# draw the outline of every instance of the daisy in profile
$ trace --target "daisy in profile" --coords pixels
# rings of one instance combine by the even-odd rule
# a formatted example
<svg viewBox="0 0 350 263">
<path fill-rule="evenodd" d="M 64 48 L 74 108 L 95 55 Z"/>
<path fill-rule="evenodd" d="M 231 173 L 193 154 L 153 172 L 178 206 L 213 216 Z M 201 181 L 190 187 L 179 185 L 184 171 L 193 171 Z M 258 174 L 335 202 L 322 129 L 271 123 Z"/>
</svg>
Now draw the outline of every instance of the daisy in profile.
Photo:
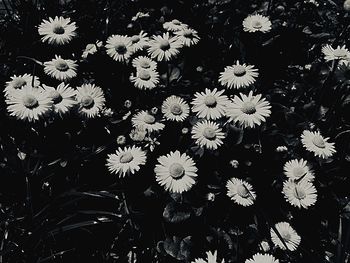
<svg viewBox="0 0 350 263">
<path fill-rule="evenodd" d="M 183 29 L 174 33 L 176 35 L 183 45 L 184 46 L 189 47 L 195 45 L 199 42 L 200 38 L 198 35 L 198 32 L 193 29 L 187 28 L 185 29 Z"/>
<path fill-rule="evenodd" d="M 177 37 L 171 37 L 168 32 L 163 34 L 163 36 L 157 35 L 159 36 L 153 36 L 151 40 L 149 42 L 148 54 L 150 55 L 152 59 L 156 59 L 158 61 L 168 61 L 175 57 L 179 54 L 179 50 L 182 46 L 182 44 L 178 39 Z"/>
<path fill-rule="evenodd" d="M 207 257 L 206 261 L 205 259 L 194 259 L 196 260 L 191 263 L 220 263 L 217 260 L 217 251 L 214 251 L 214 253 L 210 252 L 212 251 L 207 251 L 209 252 L 206 252 Z M 221 263 L 224 263 L 224 259 L 223 259 Z"/>
<path fill-rule="evenodd" d="M 46 115 L 51 111 L 52 104 L 52 100 L 47 95 L 47 94 L 36 88 L 27 85 L 23 87 L 12 92 L 11 96 L 7 97 L 6 101 L 7 105 L 7 109 L 11 116 L 13 116 L 20 120 L 23 120 L 31 122 L 35 122 L 42 118 Z"/>
<path fill-rule="evenodd" d="M 82 54 L 82 58 L 86 58 L 85 59 L 89 56 L 87 55 L 92 55 L 96 53 L 98 49 L 102 47 L 103 44 L 102 41 L 96 41 L 96 43 L 87 44 L 85 49 L 84 50 Z"/>
<path fill-rule="evenodd" d="M 259 31 L 265 33 L 270 31 L 271 29 L 271 22 L 268 17 L 263 16 L 259 14 L 254 14 L 256 15 L 250 15 L 243 20 L 243 30 L 251 33 Z"/>
<path fill-rule="evenodd" d="M 255 95 L 254 96 L 251 90 L 247 96 L 241 93 L 239 98 L 236 94 L 232 103 L 227 107 L 226 112 L 227 117 L 229 117 L 229 121 L 236 123 L 245 128 L 253 128 L 257 126 L 261 125 L 261 123 L 265 122 L 265 118 L 269 117 L 271 113 L 270 109 L 271 107 L 269 103 L 265 99 L 261 99 L 261 94 Z"/>
<path fill-rule="evenodd" d="M 290 180 L 284 182 L 283 187 L 283 191 L 282 191 L 286 200 L 292 205 L 299 208 L 303 208 L 307 209 L 308 207 L 314 205 L 317 200 L 317 191 L 313 184 L 311 182 L 307 181 L 303 181 L 297 182 Z"/>
<path fill-rule="evenodd" d="M 297 233 L 290 225 L 289 223 L 285 222 L 280 222 L 276 224 L 275 225 L 275 229 L 271 228 L 270 232 L 272 243 L 273 241 L 274 245 L 282 249 L 282 250 L 286 250 L 295 251 L 298 247 L 301 241 L 301 238 Z M 279 235 L 276 232 L 275 233 L 276 229 L 279 234 Z M 280 234 L 281 238 L 279 237 Z"/>
<path fill-rule="evenodd" d="M 225 114 L 226 107 L 229 105 L 230 101 L 226 95 L 222 95 L 224 91 L 222 90 L 218 92 L 216 88 L 213 90 L 205 89 L 205 92 L 196 92 L 195 97 L 191 103 L 193 105 L 192 110 L 200 118 L 206 118 L 211 120 L 215 120 L 220 118 L 224 116 Z"/>
<path fill-rule="evenodd" d="M 128 60 L 133 53 L 132 42 L 130 37 L 122 35 L 112 35 L 107 39 L 106 44 L 106 53 L 116 61 L 121 62 Z"/>
<path fill-rule="evenodd" d="M 250 85 L 255 83 L 255 80 L 258 76 L 258 69 L 255 69 L 253 65 L 240 64 L 238 60 L 234 65 L 230 66 L 226 66 L 223 73 L 222 71 L 220 74 L 219 81 L 221 85 L 225 86 L 230 89 L 233 87 L 233 88 L 238 89 L 242 87 L 246 87 Z"/>
<path fill-rule="evenodd" d="M 327 158 L 332 156 L 336 151 L 333 143 L 328 142 L 329 138 L 325 138 L 321 135 L 319 131 L 313 132 L 306 130 L 304 130 L 302 135 L 301 136 L 301 140 L 304 148 L 309 151 L 314 153 L 315 156 L 318 156 L 322 158 Z"/>
<path fill-rule="evenodd" d="M 183 23 L 176 19 L 172 19 L 174 20 L 166 22 L 163 24 L 163 28 L 168 31 L 173 32 L 179 31 L 188 28 L 188 25 Z"/>
<path fill-rule="evenodd" d="M 253 204 L 256 198 L 256 195 L 254 191 L 253 192 L 253 187 L 249 183 L 237 178 L 232 178 L 227 182 L 226 186 L 227 190 L 227 195 L 237 204 L 244 206 L 244 207 L 249 206 Z"/>
<path fill-rule="evenodd" d="M 75 22 L 71 22 L 70 18 L 57 17 L 53 18 L 49 18 L 49 21 L 44 19 L 38 28 L 38 32 L 42 37 L 42 42 L 47 42 L 50 44 L 63 45 L 68 43 L 76 36 L 76 32 L 75 31 L 77 28 L 75 24 Z"/>
<path fill-rule="evenodd" d="M 225 139 L 225 135 L 222 131 L 222 130 L 219 126 L 219 125 L 211 121 L 205 120 L 198 122 L 194 126 L 192 130 L 192 139 L 196 140 L 196 144 L 200 146 L 211 150 L 215 150 L 224 143 L 221 139 Z"/>
<path fill-rule="evenodd" d="M 162 130 L 165 126 L 163 123 L 157 122 L 155 117 L 147 112 L 148 111 L 141 111 L 137 113 L 132 117 L 132 126 L 136 128 L 147 130 L 149 132 L 158 131 Z"/>
<path fill-rule="evenodd" d="M 197 169 L 193 160 L 188 155 L 184 154 L 180 154 L 179 150 L 163 156 L 158 157 L 158 164 L 155 166 L 154 171 L 156 175 L 156 179 L 158 183 L 162 186 L 168 191 L 174 193 L 181 193 L 190 190 L 195 183 L 196 183 L 195 179 L 197 176 Z"/>
<path fill-rule="evenodd" d="M 58 80 L 62 81 L 66 81 L 71 79 L 77 75 L 76 71 L 78 66 L 75 61 L 68 59 L 62 59 L 61 56 L 55 55 L 55 58 L 50 61 L 44 63 L 44 72 L 48 75 Z"/>
<path fill-rule="evenodd" d="M 151 59 L 145 56 L 138 56 L 132 60 L 132 66 L 136 68 L 137 69 L 152 70 L 156 70 L 157 68 L 157 63 Z"/>
<path fill-rule="evenodd" d="M 44 85 L 43 84 L 44 90 L 47 94 L 48 97 L 52 99 L 53 105 L 53 111 L 62 117 L 65 114 L 69 112 L 76 104 L 75 95 L 75 90 L 62 82 L 62 83 L 58 85 L 56 89 L 52 87 Z"/>
<path fill-rule="evenodd" d="M 82 86 L 78 87 L 77 86 L 76 95 L 76 99 L 79 104 L 79 113 L 83 116 L 89 118 L 94 118 L 99 115 L 100 111 L 104 108 L 105 104 L 105 99 L 104 94 L 101 88 L 92 84 L 83 84 Z"/>
<path fill-rule="evenodd" d="M 135 87 L 141 90 L 150 90 L 156 87 L 159 82 L 159 75 L 157 71 L 153 70 L 138 69 L 136 72 L 136 75 L 131 74 L 133 75 L 130 76 L 130 81 L 133 83 Z"/>
<path fill-rule="evenodd" d="M 24 74 L 17 76 L 15 75 L 11 77 L 11 80 L 6 82 L 6 86 L 4 90 L 6 96 L 8 95 L 15 90 L 21 89 L 22 87 L 27 86 L 32 86 L 32 83 L 34 87 L 38 87 L 40 84 L 39 78 L 35 76 L 33 80 L 33 76 L 29 74 Z"/>
<path fill-rule="evenodd" d="M 142 50 L 148 46 L 149 37 L 148 37 L 146 32 L 142 31 L 137 35 L 133 35 L 131 38 L 132 47 L 133 53 L 138 51 Z"/>
<path fill-rule="evenodd" d="M 164 115 L 164 117 L 168 120 L 180 122 L 184 121 L 189 115 L 190 109 L 189 105 L 181 98 L 173 95 L 169 97 L 168 97 L 162 104 L 161 110 Z"/>
<path fill-rule="evenodd" d="M 107 163 L 106 165 L 111 174 L 112 173 L 119 175 L 119 177 L 124 177 L 127 175 L 133 174 L 140 170 L 140 166 L 145 165 L 146 161 L 146 153 L 139 147 L 131 146 L 133 147 L 124 147 L 123 149 L 119 147 L 115 154 L 109 154 L 107 159 Z"/>
<path fill-rule="evenodd" d="M 341 46 L 338 46 L 335 50 L 332 46 L 328 44 L 322 47 L 322 52 L 324 55 L 324 59 L 327 61 L 339 60 L 339 64 L 343 64 L 348 65 L 350 62 L 350 53 L 348 49 L 347 49 L 345 45 Z"/>
<path fill-rule="evenodd" d="M 313 181 L 314 179 L 314 174 L 312 170 L 310 168 L 306 160 L 302 159 L 298 160 L 299 159 L 294 159 L 285 163 L 284 168 L 283 166 L 284 174 L 286 175 L 288 179 L 296 181 L 306 180 L 307 181 Z"/>
<path fill-rule="evenodd" d="M 268 254 L 264 254 L 258 253 L 254 255 L 253 256 L 251 259 L 248 259 L 244 262 L 247 263 L 279 263 L 279 260 L 274 257 L 275 256 Z"/>
</svg>

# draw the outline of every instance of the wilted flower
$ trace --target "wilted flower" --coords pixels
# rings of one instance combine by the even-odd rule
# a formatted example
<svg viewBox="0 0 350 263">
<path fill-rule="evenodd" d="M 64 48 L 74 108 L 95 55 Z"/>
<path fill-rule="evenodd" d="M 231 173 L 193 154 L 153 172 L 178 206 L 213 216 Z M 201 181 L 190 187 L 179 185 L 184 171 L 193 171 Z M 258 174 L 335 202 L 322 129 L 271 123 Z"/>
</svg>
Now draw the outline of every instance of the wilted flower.
<svg viewBox="0 0 350 263">
<path fill-rule="evenodd" d="M 82 54 L 82 58 L 87 58 L 90 53 L 91 55 L 96 53 L 99 47 L 100 48 L 101 48 L 103 44 L 102 41 L 96 41 L 96 43 L 91 44 L 87 44 L 85 49 L 84 50 Z"/>
<path fill-rule="evenodd" d="M 236 160 L 232 160 L 231 159 L 230 164 L 233 168 L 238 168 L 239 164 L 240 163 Z"/>
</svg>

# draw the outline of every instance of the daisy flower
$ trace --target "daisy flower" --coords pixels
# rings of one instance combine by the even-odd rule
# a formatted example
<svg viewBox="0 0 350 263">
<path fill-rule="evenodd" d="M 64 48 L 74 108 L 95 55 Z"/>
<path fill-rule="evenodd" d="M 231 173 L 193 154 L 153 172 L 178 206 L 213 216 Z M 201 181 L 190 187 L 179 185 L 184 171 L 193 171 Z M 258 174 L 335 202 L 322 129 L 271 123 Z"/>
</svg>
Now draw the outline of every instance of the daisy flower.
<svg viewBox="0 0 350 263">
<path fill-rule="evenodd" d="M 256 15 L 250 15 L 243 20 L 243 30 L 247 32 L 255 32 L 259 31 L 265 33 L 270 31 L 271 29 L 271 22 L 268 17 L 263 16 L 259 14 L 254 14 Z"/>
<path fill-rule="evenodd" d="M 196 260 L 191 263 L 218 263 L 217 258 L 217 251 L 213 251 L 215 252 L 213 253 L 209 251 L 207 252 L 206 253 L 207 257 L 206 261 L 205 259 L 194 259 Z M 221 263 L 224 263 L 224 261 L 223 259 Z"/>
<path fill-rule="evenodd" d="M 137 35 L 135 35 L 131 37 L 131 40 L 133 53 L 143 49 L 147 47 L 148 45 L 149 37 L 148 37 L 146 32 L 142 31 Z"/>
<path fill-rule="evenodd" d="M 315 156 L 318 156 L 323 158 L 327 158 L 332 156 L 336 151 L 333 143 L 328 142 L 329 138 L 325 138 L 321 135 L 319 131 L 313 132 L 306 130 L 304 130 L 302 135 L 301 136 L 301 140 L 304 148 L 309 151 L 314 153 Z"/>
<path fill-rule="evenodd" d="M 190 190 L 195 183 L 196 183 L 195 179 L 197 176 L 197 169 L 193 160 L 188 155 L 184 154 L 180 154 L 179 150 L 160 157 L 158 159 L 159 164 L 155 165 L 154 171 L 156 175 L 156 181 L 168 191 L 174 193 L 181 193 Z"/>
<path fill-rule="evenodd" d="M 283 187 L 283 191 L 282 191 L 286 200 L 292 205 L 299 208 L 303 208 L 307 209 L 307 208 L 315 203 L 317 199 L 317 191 L 313 184 L 311 182 L 307 181 L 296 182 L 291 180 L 289 180 L 284 182 Z"/>
<path fill-rule="evenodd" d="M 309 181 L 313 181 L 314 177 L 314 173 L 313 172 L 309 167 L 307 161 L 303 159 L 297 160 L 299 159 L 294 159 L 285 163 L 284 168 L 283 166 L 284 172 L 284 173 L 288 178 L 289 179 L 296 181 L 303 180 Z"/>
<path fill-rule="evenodd" d="M 96 41 L 96 43 L 87 44 L 86 47 L 83 52 L 82 57 L 86 59 L 88 56 L 88 55 L 92 54 L 91 55 L 96 53 L 99 47 L 100 48 L 101 48 L 103 44 L 102 41 Z"/>
<path fill-rule="evenodd" d="M 189 105 L 181 98 L 173 95 L 169 97 L 162 103 L 162 105 L 161 110 L 167 120 L 175 121 L 180 122 L 184 121 L 189 115 L 190 109 Z"/>
<path fill-rule="evenodd" d="M 132 42 L 130 37 L 121 35 L 112 35 L 107 39 L 106 44 L 106 53 L 116 61 L 121 62 L 128 60 L 133 53 Z"/>
<path fill-rule="evenodd" d="M 254 191 L 253 192 L 253 187 L 249 183 L 237 178 L 232 178 L 227 182 L 226 186 L 227 190 L 227 195 L 237 204 L 244 206 L 244 207 L 249 206 L 253 204 L 256 198 L 256 195 Z"/>
<path fill-rule="evenodd" d="M 336 49 L 332 48 L 332 46 L 328 44 L 322 47 L 322 52 L 324 55 L 324 59 L 327 61 L 339 60 L 339 63 L 348 65 L 350 62 L 350 53 L 348 49 L 347 49 L 345 45 L 341 46 L 338 46 Z"/>
<path fill-rule="evenodd" d="M 130 81 L 133 83 L 135 87 L 141 90 L 150 90 L 156 87 L 159 82 L 159 75 L 157 71 L 153 70 L 138 69 L 136 72 L 136 75 L 131 74 L 133 75 L 130 76 Z"/>
<path fill-rule="evenodd" d="M 179 54 L 179 50 L 182 46 L 181 42 L 179 41 L 177 37 L 171 37 L 168 33 L 164 33 L 163 36 L 153 36 L 149 43 L 148 53 L 151 57 L 152 58 L 157 60 L 158 61 L 168 61 L 173 58 L 177 56 Z"/>
<path fill-rule="evenodd" d="M 33 77 L 32 75 L 28 74 L 23 74 L 25 75 L 21 75 L 17 76 L 15 75 L 11 77 L 11 80 L 6 82 L 6 86 L 4 90 L 6 96 L 10 94 L 12 91 L 20 89 L 25 86 L 32 86 L 32 84 L 32 82 L 34 87 L 38 87 L 40 84 L 39 78 L 35 76 L 34 77 L 34 83 L 33 82 Z"/>
<path fill-rule="evenodd" d="M 225 111 L 227 106 L 230 102 L 226 95 L 222 95 L 224 91 L 219 91 L 215 88 L 214 90 L 205 89 L 205 92 L 196 92 L 195 97 L 191 103 L 193 105 L 192 110 L 200 118 L 205 118 L 213 120 L 219 119 L 225 115 Z"/>
<path fill-rule="evenodd" d="M 183 23 L 176 19 L 172 19 L 174 20 L 163 23 L 163 28 L 168 31 L 174 32 L 182 30 L 187 28 L 188 26 L 188 25 Z"/>
<path fill-rule="evenodd" d="M 146 111 L 140 111 L 132 117 L 132 126 L 136 128 L 147 130 L 149 132 L 158 131 L 162 130 L 165 126 L 165 125 L 159 122 L 157 122 L 154 116 L 150 114 Z"/>
<path fill-rule="evenodd" d="M 100 111 L 104 108 L 105 103 L 105 99 L 104 94 L 101 88 L 92 84 L 83 84 L 82 86 L 78 87 L 77 86 L 76 95 L 76 99 L 79 104 L 79 113 L 83 116 L 89 118 L 93 118 L 99 115 Z"/>
<path fill-rule="evenodd" d="M 235 95 L 232 103 L 227 107 L 226 112 L 227 116 L 229 117 L 229 121 L 238 122 L 240 126 L 246 128 L 248 127 L 253 128 L 257 125 L 258 127 L 263 122 L 265 122 L 265 118 L 270 116 L 271 112 L 270 110 L 271 106 L 264 98 L 262 100 L 261 97 L 263 95 L 259 94 L 254 96 L 252 91 L 250 91 L 247 97 L 245 94 L 240 93 L 240 97 Z"/>
<path fill-rule="evenodd" d="M 145 165 L 146 161 L 146 153 L 139 147 L 131 146 L 133 147 L 124 147 L 124 149 L 119 147 L 115 154 L 109 154 L 107 159 L 107 163 L 106 165 L 110 173 L 118 174 L 120 178 L 121 177 L 125 177 L 126 175 L 133 174 L 140 170 L 140 165 Z"/>
<path fill-rule="evenodd" d="M 192 29 L 188 28 L 187 28 L 179 31 L 177 31 L 174 33 L 178 38 L 184 46 L 189 47 L 195 45 L 199 42 L 200 38 L 198 35 L 198 32 Z"/>
<path fill-rule="evenodd" d="M 277 259 L 273 256 L 269 254 L 262 254 L 258 253 L 254 255 L 253 256 L 251 259 L 248 259 L 244 262 L 247 263 L 279 263 L 279 260 Z"/>
<path fill-rule="evenodd" d="M 275 228 L 279 234 L 280 235 L 277 234 L 273 228 L 270 229 L 271 239 L 275 246 L 277 246 L 282 249 L 285 250 L 295 251 L 299 245 L 301 241 L 301 238 L 297 233 L 290 225 L 289 223 L 285 222 L 280 222 L 276 224 L 275 223 Z"/>
<path fill-rule="evenodd" d="M 36 88 L 27 85 L 23 87 L 12 92 L 10 96 L 6 100 L 7 105 L 7 109 L 11 116 L 15 116 L 18 120 L 25 120 L 31 122 L 35 122 L 50 112 L 52 105 L 52 100 L 47 95 L 47 94 Z"/>
<path fill-rule="evenodd" d="M 132 60 L 132 66 L 136 68 L 137 69 L 152 70 L 156 70 L 157 68 L 157 63 L 151 59 L 145 56 L 138 56 Z"/>
<path fill-rule="evenodd" d="M 39 35 L 43 36 L 42 38 L 42 42 L 49 42 L 47 43 L 52 44 L 63 45 L 69 43 L 76 35 L 75 29 L 76 30 L 77 28 L 75 22 L 71 22 L 70 18 L 56 17 L 54 19 L 50 17 L 48 21 L 44 19 L 40 25 L 39 24 L 38 31 Z"/>
<path fill-rule="evenodd" d="M 68 112 L 76 104 L 75 97 L 75 90 L 70 87 L 62 82 L 62 83 L 58 85 L 56 89 L 53 87 L 43 85 L 44 89 L 47 94 L 48 97 L 52 99 L 53 104 L 53 108 L 54 112 L 62 116 Z"/>
<path fill-rule="evenodd" d="M 78 64 L 77 66 L 76 61 L 75 61 L 68 59 L 63 59 L 59 56 L 55 55 L 55 58 L 50 61 L 45 62 L 44 65 L 44 72 L 48 75 L 56 79 L 61 81 L 65 81 L 69 80 L 77 75 L 76 71 Z"/>
<path fill-rule="evenodd" d="M 192 130 L 192 139 L 196 139 L 196 144 L 200 146 L 211 150 L 215 150 L 224 143 L 222 141 L 225 137 L 225 136 L 218 124 L 215 123 L 211 121 L 205 120 L 202 121 L 197 123 L 196 124 Z"/>
<path fill-rule="evenodd" d="M 221 85 L 225 86 L 230 89 L 233 87 L 236 89 L 238 89 L 242 87 L 246 87 L 254 83 L 255 83 L 255 78 L 257 78 L 259 74 L 258 73 L 258 69 L 255 69 L 253 65 L 240 64 L 238 60 L 234 65 L 230 66 L 226 66 L 223 73 L 222 71 L 220 74 L 219 80 L 221 84 Z"/>
</svg>

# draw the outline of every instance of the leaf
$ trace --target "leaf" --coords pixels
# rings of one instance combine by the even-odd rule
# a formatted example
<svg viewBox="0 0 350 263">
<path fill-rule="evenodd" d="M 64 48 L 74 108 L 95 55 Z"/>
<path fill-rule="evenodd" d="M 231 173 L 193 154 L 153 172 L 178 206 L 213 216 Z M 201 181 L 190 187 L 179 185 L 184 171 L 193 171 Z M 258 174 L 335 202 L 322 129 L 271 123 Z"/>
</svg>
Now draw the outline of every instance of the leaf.
<svg viewBox="0 0 350 263">
<path fill-rule="evenodd" d="M 184 204 L 180 204 L 175 202 L 171 202 L 166 205 L 166 206 L 163 213 L 163 216 L 166 221 L 172 223 L 179 223 L 185 221 L 190 218 L 192 210 L 191 209 L 188 205 Z"/>
<path fill-rule="evenodd" d="M 180 243 L 182 240 L 178 237 L 174 236 L 171 238 L 167 238 L 164 243 L 164 249 L 166 252 L 166 253 L 175 258 L 179 260 L 183 260 L 185 259 L 180 250 Z"/>
<path fill-rule="evenodd" d="M 190 236 L 188 236 L 182 240 L 180 244 L 180 252 L 183 257 L 187 260 L 190 258 L 191 253 L 193 245 L 193 243 L 191 239 L 192 237 Z"/>
<path fill-rule="evenodd" d="M 181 75 L 180 69 L 177 67 L 174 66 L 170 68 L 170 71 L 169 82 L 171 82 L 179 80 Z"/>
</svg>

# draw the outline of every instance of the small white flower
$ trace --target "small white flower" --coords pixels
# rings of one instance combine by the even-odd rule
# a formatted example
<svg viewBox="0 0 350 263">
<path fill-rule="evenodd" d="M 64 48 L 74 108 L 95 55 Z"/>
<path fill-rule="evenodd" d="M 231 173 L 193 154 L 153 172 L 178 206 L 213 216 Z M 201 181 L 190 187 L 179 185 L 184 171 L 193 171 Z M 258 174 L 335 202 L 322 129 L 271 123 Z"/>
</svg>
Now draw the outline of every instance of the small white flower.
<svg viewBox="0 0 350 263">
<path fill-rule="evenodd" d="M 6 96 L 10 95 L 10 93 L 14 91 L 20 89 L 25 86 L 32 86 L 32 84 L 34 84 L 33 87 L 38 87 L 40 84 L 39 78 L 35 76 L 33 77 L 32 75 L 28 74 L 25 74 L 17 76 L 15 75 L 11 77 L 11 80 L 6 82 L 6 86 L 4 90 Z"/>
<path fill-rule="evenodd" d="M 150 90 L 155 88 L 159 82 L 159 75 L 157 71 L 153 70 L 138 69 L 136 72 L 136 75 L 132 75 L 130 76 L 130 80 L 134 85 L 137 88 L 141 90 Z"/>
<path fill-rule="evenodd" d="M 83 52 L 82 57 L 86 59 L 88 56 L 89 55 L 95 54 L 99 48 L 101 48 L 103 44 L 102 41 L 96 41 L 96 43 L 87 44 L 86 47 Z"/>
<path fill-rule="evenodd" d="M 138 70 L 142 69 L 147 70 L 156 70 L 157 68 L 157 63 L 151 59 L 145 56 L 138 56 L 132 60 L 132 66 L 136 68 Z"/>
<path fill-rule="evenodd" d="M 314 173 L 313 172 L 310 168 L 306 160 L 302 159 L 298 160 L 299 159 L 294 159 L 287 162 L 286 162 L 283 168 L 284 169 L 284 173 L 287 177 L 289 179 L 297 181 L 304 180 L 309 181 L 313 181 L 314 177 Z"/>
<path fill-rule="evenodd" d="M 220 74 L 219 80 L 221 84 L 221 85 L 225 86 L 229 89 L 233 88 L 238 89 L 243 87 L 247 87 L 255 83 L 256 80 L 255 80 L 258 76 L 258 69 L 255 69 L 253 65 L 240 64 L 238 60 L 234 65 L 230 66 L 226 66 L 223 73 L 222 71 Z"/>
<path fill-rule="evenodd" d="M 253 187 L 249 183 L 237 178 L 232 178 L 227 182 L 226 186 L 227 190 L 227 195 L 236 203 L 245 207 L 253 204 L 256 198 L 256 195 L 254 191 L 253 192 Z"/>
<path fill-rule="evenodd" d="M 195 45 L 199 42 L 200 38 L 198 35 L 198 32 L 193 29 L 188 28 L 177 31 L 176 30 L 175 34 L 184 46 L 189 47 Z"/>
<path fill-rule="evenodd" d="M 290 225 L 289 223 L 285 222 L 281 222 L 276 224 L 275 225 L 275 229 L 271 228 L 270 232 L 271 236 L 271 239 L 275 246 L 277 246 L 283 250 L 286 250 L 295 251 L 298 247 L 301 241 L 301 238 L 297 233 Z M 276 232 L 277 230 L 278 234 Z"/>
<path fill-rule="evenodd" d="M 130 58 L 134 51 L 132 47 L 132 42 L 130 37 L 122 35 L 112 35 L 107 39 L 106 44 L 106 53 L 116 61 L 120 62 L 124 62 Z"/>
<path fill-rule="evenodd" d="M 135 35 L 131 37 L 131 40 L 133 53 L 144 49 L 144 48 L 148 47 L 148 45 L 149 37 L 148 37 L 146 32 L 142 31 L 137 35 Z"/>
<path fill-rule="evenodd" d="M 194 259 L 196 260 L 191 263 L 220 263 L 217 260 L 217 251 L 213 251 L 215 252 L 213 253 L 209 251 L 207 253 L 206 251 L 207 258 L 206 260 L 201 258 L 199 259 Z M 224 263 L 224 259 L 223 259 L 221 263 Z"/>
<path fill-rule="evenodd" d="M 324 59 L 327 61 L 338 60 L 339 62 L 339 64 L 343 64 L 348 65 L 350 62 L 350 53 L 348 49 L 347 49 L 345 45 L 341 46 L 338 46 L 335 50 L 332 46 L 328 44 L 322 47 L 322 52 L 324 55 Z"/>
<path fill-rule="evenodd" d="M 263 16 L 259 14 L 254 14 L 256 15 L 250 15 L 246 18 L 244 19 L 243 23 L 243 27 L 244 31 L 253 33 L 259 31 L 265 33 L 270 31 L 271 29 L 271 22 L 268 17 Z"/>
<path fill-rule="evenodd" d="M 44 89 L 47 94 L 48 97 L 52 99 L 53 105 L 53 109 L 55 113 L 62 117 L 62 116 L 70 111 L 76 104 L 77 103 L 75 99 L 75 90 L 61 82 L 56 88 L 43 85 Z"/>
<path fill-rule="evenodd" d="M 279 261 L 273 256 L 269 254 L 262 254 L 258 253 L 254 255 L 253 256 L 251 259 L 248 259 L 244 262 L 247 263 L 279 263 Z"/>
<path fill-rule="evenodd" d="M 301 136 L 302 143 L 304 148 L 305 148 L 309 151 L 322 158 L 327 158 L 332 156 L 336 151 L 333 143 L 328 142 L 329 138 L 325 138 L 321 135 L 319 131 L 313 132 L 306 130 L 304 130 L 302 135 Z"/>
<path fill-rule="evenodd" d="M 158 131 L 162 130 L 165 126 L 163 123 L 157 122 L 155 117 L 147 112 L 145 111 L 140 111 L 132 117 L 132 123 L 133 127 L 134 127 L 146 130 L 149 132 Z"/>
<path fill-rule="evenodd" d="M 64 59 L 60 57 L 62 56 L 55 55 L 55 58 L 50 61 L 45 62 L 44 65 L 44 72 L 48 75 L 58 80 L 62 81 L 66 81 L 71 79 L 77 75 L 76 71 L 78 66 L 75 61 L 68 59 Z"/>
<path fill-rule="evenodd" d="M 179 50 L 182 46 L 182 44 L 178 39 L 177 37 L 171 37 L 169 33 L 165 33 L 161 36 L 153 36 L 149 43 L 148 53 L 151 57 L 152 58 L 157 60 L 158 61 L 168 61 L 175 57 L 179 54 Z"/>
<path fill-rule="evenodd" d="M 206 120 L 202 120 L 204 121 L 197 122 L 194 126 L 192 130 L 192 139 L 196 140 L 196 144 L 200 146 L 211 150 L 215 150 L 220 146 L 223 144 L 222 138 L 223 140 L 225 137 L 225 135 L 222 131 L 222 130 L 219 126 L 219 125 L 211 121 Z"/>
<path fill-rule="evenodd" d="M 284 182 L 283 187 L 283 191 L 282 191 L 286 200 L 292 205 L 299 208 L 303 208 L 307 209 L 308 207 L 314 205 L 317 200 L 317 191 L 313 184 L 311 182 L 307 181 L 303 181 L 297 182 L 290 180 Z"/>
<path fill-rule="evenodd" d="M 77 88 L 76 93 L 76 97 L 77 101 L 79 104 L 79 113 L 83 116 L 89 118 L 93 118 L 97 117 L 104 107 L 105 105 L 105 99 L 104 94 L 101 88 L 92 84 L 83 84 L 82 86 L 78 87 Z"/>
<path fill-rule="evenodd" d="M 162 107 L 161 109 L 164 116 L 167 120 L 175 121 L 180 122 L 184 121 L 189 115 L 190 110 L 189 105 L 181 98 L 173 95 L 169 97 L 162 103 Z"/>
<path fill-rule="evenodd" d="M 179 31 L 188 28 L 188 25 L 183 23 L 176 19 L 171 20 L 173 21 L 166 22 L 163 24 L 163 28 L 168 31 L 173 32 Z"/>
</svg>

